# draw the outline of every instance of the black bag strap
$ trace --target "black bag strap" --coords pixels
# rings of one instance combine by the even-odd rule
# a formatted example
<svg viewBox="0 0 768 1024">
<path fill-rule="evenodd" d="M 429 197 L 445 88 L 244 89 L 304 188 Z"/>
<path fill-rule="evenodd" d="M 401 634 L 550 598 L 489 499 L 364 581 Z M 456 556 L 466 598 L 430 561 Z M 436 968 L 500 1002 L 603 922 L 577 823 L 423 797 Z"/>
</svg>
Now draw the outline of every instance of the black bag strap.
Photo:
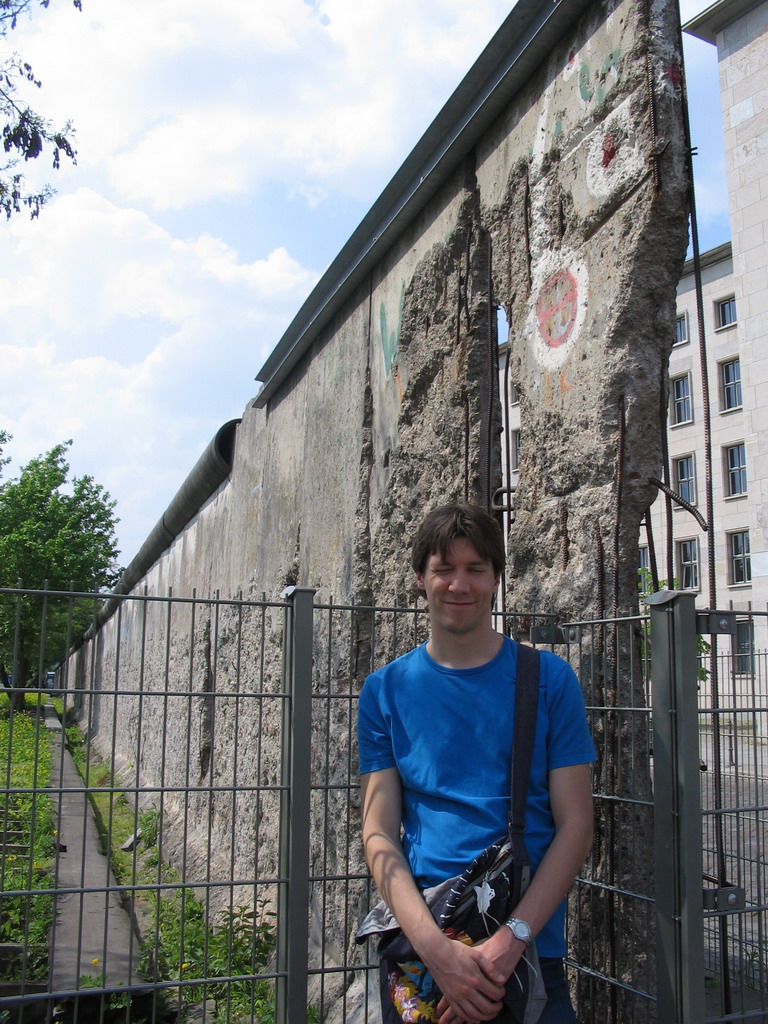
<svg viewBox="0 0 768 1024">
<path fill-rule="evenodd" d="M 511 802 L 509 826 L 511 836 L 522 836 L 525 826 L 525 809 L 530 777 L 530 770 L 535 736 L 540 672 L 540 655 L 537 649 L 517 643 L 517 668 L 515 690 L 514 731 L 513 740 Z"/>
</svg>

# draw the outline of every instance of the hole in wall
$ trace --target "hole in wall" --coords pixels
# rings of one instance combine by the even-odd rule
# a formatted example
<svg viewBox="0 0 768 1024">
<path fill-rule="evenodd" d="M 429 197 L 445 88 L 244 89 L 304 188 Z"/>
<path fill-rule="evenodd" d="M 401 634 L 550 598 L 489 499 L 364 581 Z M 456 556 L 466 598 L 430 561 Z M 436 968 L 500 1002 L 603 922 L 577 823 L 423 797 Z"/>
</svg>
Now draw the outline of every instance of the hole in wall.
<svg viewBox="0 0 768 1024">
<path fill-rule="evenodd" d="M 501 441 L 502 485 L 493 497 L 493 508 L 502 515 L 505 536 L 507 536 L 514 519 L 514 494 L 517 486 L 519 475 L 521 444 L 521 428 L 520 395 L 517 381 L 513 379 L 511 369 L 511 350 L 510 326 L 505 307 L 498 305 L 496 309 L 496 323 L 498 346 L 499 393 L 502 406 L 502 432 Z"/>
<path fill-rule="evenodd" d="M 506 345 L 509 339 L 510 330 L 509 323 L 507 318 L 506 311 L 502 305 L 496 306 L 496 319 L 497 339 L 498 345 Z"/>
</svg>

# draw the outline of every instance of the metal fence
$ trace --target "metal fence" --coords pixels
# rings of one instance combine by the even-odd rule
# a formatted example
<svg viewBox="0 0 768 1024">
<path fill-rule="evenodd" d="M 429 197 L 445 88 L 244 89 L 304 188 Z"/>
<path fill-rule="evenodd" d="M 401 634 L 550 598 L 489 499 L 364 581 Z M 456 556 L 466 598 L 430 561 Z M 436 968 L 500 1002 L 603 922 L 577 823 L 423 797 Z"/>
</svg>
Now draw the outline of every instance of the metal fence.
<svg viewBox="0 0 768 1024">
<path fill-rule="evenodd" d="M 746 620 L 750 637 L 765 630 L 764 613 L 696 612 L 693 594 L 655 595 L 651 610 L 656 829 L 656 881 L 659 1001 L 684 1021 L 768 1020 L 764 941 L 766 918 L 764 853 L 766 840 L 765 745 L 768 740 L 768 695 L 760 672 L 766 656 L 744 646 L 742 626 Z"/>
<path fill-rule="evenodd" d="M 100 595 L 0 591 L 0 656 L 8 673 L 35 679 L 23 706 L 11 689 L 0 708 L 0 734 L 7 763 L 0 794 L 0 1022 L 176 1021 L 375 1024 L 379 1020 L 374 949 L 354 944 L 354 930 L 374 895 L 361 852 L 355 738 L 356 702 L 365 674 L 426 638 L 425 610 L 358 607 L 319 602 L 311 591 L 295 589 L 278 601 L 168 596 L 120 597 L 111 618 L 81 642 L 82 627 L 103 604 Z M 569 901 L 569 964 L 579 1019 L 600 1022 L 768 1020 L 765 952 L 765 753 L 768 707 L 765 656 L 744 648 L 741 622 L 694 613 L 691 595 L 666 595 L 644 616 L 560 625 L 536 616 L 499 616 L 498 627 L 516 638 L 548 645 L 572 663 L 581 679 L 599 759 L 595 767 L 597 842 Z M 702 649 L 701 628 L 713 650 Z"/>
</svg>

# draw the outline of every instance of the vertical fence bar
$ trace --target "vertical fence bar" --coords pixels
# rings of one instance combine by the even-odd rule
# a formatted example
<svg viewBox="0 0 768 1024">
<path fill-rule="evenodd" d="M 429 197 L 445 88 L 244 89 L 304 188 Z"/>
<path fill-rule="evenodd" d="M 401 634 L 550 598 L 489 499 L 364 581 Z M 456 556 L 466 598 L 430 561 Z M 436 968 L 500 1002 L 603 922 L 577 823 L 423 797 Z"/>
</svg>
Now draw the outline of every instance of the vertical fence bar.
<svg viewBox="0 0 768 1024">
<path fill-rule="evenodd" d="M 690 593 L 665 591 L 645 599 L 650 608 L 655 816 L 656 953 L 657 971 L 658 1024 L 698 1024 L 705 1019 L 703 967 L 704 949 L 702 874 L 701 803 L 698 734 L 697 659 L 695 596 Z"/>
<path fill-rule="evenodd" d="M 313 601 L 315 590 L 309 588 L 289 587 L 280 595 L 287 602 L 284 641 L 284 690 L 286 694 L 283 713 L 282 749 L 283 753 L 280 846 L 280 885 L 278 905 L 277 940 L 277 978 L 275 996 L 275 1024 L 306 1024 L 308 1000 L 308 971 L 311 753 L 313 631 Z"/>
</svg>

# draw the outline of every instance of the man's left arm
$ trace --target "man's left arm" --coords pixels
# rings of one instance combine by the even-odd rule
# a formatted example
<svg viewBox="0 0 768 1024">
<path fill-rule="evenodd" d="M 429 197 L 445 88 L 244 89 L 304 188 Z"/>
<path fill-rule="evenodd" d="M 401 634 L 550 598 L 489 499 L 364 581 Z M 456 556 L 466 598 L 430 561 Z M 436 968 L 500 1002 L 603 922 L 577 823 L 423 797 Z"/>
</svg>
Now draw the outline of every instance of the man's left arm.
<svg viewBox="0 0 768 1024">
<path fill-rule="evenodd" d="M 570 889 L 576 876 L 591 848 L 593 839 L 593 811 L 591 769 L 590 763 L 550 770 L 548 780 L 551 806 L 555 827 L 555 835 L 530 884 L 512 915 L 529 923 L 535 937 L 548 921 Z M 509 928 L 502 927 L 482 945 L 484 953 L 501 971 L 505 978 L 509 978 L 525 950 L 525 944 L 514 936 Z"/>
</svg>

